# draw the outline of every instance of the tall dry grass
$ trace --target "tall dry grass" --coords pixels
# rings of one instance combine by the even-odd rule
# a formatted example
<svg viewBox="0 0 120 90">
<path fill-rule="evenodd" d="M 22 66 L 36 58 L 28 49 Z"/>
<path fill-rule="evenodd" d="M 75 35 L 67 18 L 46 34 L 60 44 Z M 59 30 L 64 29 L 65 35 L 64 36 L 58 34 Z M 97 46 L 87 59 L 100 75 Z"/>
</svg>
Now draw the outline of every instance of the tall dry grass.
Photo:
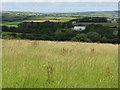
<svg viewBox="0 0 120 90">
<path fill-rule="evenodd" d="M 6 88 L 114 88 L 118 87 L 117 81 L 118 79 L 118 75 L 117 71 L 118 67 L 118 45 L 108 44 L 87 43 L 75 42 L 61 42 L 41 41 L 20 40 L 3 40 L 3 62 L 2 66 L 3 70 L 3 87 Z"/>
</svg>

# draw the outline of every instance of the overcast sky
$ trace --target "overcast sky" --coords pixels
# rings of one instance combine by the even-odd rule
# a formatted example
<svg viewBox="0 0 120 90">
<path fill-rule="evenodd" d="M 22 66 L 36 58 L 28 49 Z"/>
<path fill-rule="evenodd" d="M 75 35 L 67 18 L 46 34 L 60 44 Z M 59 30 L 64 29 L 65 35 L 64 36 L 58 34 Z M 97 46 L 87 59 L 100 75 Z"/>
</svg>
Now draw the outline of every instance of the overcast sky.
<svg viewBox="0 0 120 90">
<path fill-rule="evenodd" d="M 120 0 L 0 0 L 0 1 L 5 2 L 118 2 Z"/>
</svg>

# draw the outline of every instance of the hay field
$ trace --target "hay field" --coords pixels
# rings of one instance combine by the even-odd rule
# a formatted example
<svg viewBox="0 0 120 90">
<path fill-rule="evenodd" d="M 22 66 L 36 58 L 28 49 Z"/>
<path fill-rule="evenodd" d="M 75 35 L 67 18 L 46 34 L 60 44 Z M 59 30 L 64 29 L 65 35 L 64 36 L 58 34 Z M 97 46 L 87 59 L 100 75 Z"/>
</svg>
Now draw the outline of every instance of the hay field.
<svg viewBox="0 0 120 90">
<path fill-rule="evenodd" d="M 2 87 L 5 88 L 117 88 L 118 86 L 118 79 L 117 75 L 118 75 L 117 71 L 118 65 L 118 45 L 108 44 L 87 43 L 77 42 L 61 42 L 41 41 L 20 40 L 3 40 L 3 46 L 2 67 Z"/>
</svg>

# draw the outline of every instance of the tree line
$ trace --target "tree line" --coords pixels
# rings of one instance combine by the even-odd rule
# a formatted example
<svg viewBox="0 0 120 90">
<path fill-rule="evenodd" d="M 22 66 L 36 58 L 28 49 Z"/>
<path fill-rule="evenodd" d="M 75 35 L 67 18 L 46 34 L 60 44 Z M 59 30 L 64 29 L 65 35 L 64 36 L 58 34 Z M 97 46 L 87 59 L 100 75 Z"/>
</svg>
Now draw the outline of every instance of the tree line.
<svg viewBox="0 0 120 90">
<path fill-rule="evenodd" d="M 83 22 L 89 22 L 102 23 L 107 22 L 107 18 L 105 17 L 83 17 L 85 18 L 77 19 L 72 19 L 71 22 L 75 21 L 76 23 Z"/>
<path fill-rule="evenodd" d="M 85 30 L 81 31 L 76 31 L 72 29 L 75 26 L 71 24 L 73 23 L 71 22 L 54 22 L 46 21 L 44 22 L 24 22 L 18 25 L 18 27 L 12 27 L 2 26 L 3 33 L 4 32 L 12 32 L 12 34 L 3 35 L 3 38 L 23 39 L 38 40 L 43 40 L 60 41 L 74 41 L 91 42 L 98 42 L 98 41 L 102 43 L 119 43 L 118 36 L 119 35 L 117 27 L 113 28 L 112 28 L 108 26 L 104 26 L 100 24 L 93 24 L 87 25 Z"/>
</svg>

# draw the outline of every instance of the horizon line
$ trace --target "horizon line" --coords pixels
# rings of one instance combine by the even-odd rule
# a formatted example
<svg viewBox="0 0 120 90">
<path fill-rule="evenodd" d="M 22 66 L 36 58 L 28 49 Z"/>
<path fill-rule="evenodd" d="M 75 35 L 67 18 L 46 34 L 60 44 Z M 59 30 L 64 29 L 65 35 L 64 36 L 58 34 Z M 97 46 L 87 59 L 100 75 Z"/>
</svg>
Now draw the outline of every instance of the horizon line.
<svg viewBox="0 0 120 90">
<path fill-rule="evenodd" d="M 19 2 L 22 3 L 20 2 L 25 3 L 37 2 L 44 3 L 78 3 L 76 2 L 85 3 L 113 3 L 113 2 L 116 3 L 120 3 L 120 1 L 110 1 L 112 2 L 105 1 L 106 2 L 102 1 L 96 1 L 98 2 L 92 1 L 88 1 L 90 2 L 84 1 L 78 1 L 74 2 L 76 1 L 70 1 L 68 2 L 64 1 L 66 2 L 56 1 L 58 2 L 54 1 L 56 2 L 52 1 L 51 2 L 45 1 L 28 1 L 30 2 L 26 1 L 18 1 L 19 4 Z M 14 1 L 1 1 L 2 3 L 6 3 L 10 2 L 13 3 L 17 3 Z"/>
<path fill-rule="evenodd" d="M 35 11 L 36 12 L 30 11 L 14 11 L 10 10 L 12 11 L 3 10 L 0 12 L 29 12 L 27 13 L 31 12 L 36 13 L 34 12 L 39 13 L 76 13 L 89 12 L 112 12 L 117 11 L 118 12 L 120 10 L 116 10 L 106 11 L 86 11 L 74 12 L 41 12 L 37 11 L 39 12 Z"/>
</svg>

